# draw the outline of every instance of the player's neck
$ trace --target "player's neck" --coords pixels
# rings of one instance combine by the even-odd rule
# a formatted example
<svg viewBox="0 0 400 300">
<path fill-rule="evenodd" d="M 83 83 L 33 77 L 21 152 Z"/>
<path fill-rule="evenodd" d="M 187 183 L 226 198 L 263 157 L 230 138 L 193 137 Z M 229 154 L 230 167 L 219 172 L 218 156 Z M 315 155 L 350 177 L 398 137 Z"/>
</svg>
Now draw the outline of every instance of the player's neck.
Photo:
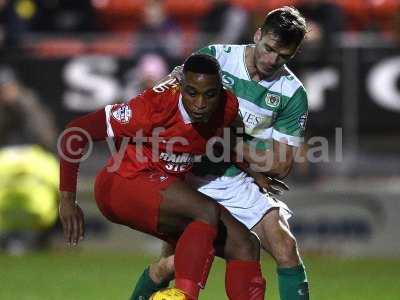
<svg viewBox="0 0 400 300">
<path fill-rule="evenodd" d="M 268 81 L 275 76 L 276 73 L 275 73 L 268 75 L 263 74 L 259 72 L 258 71 L 256 67 L 254 57 L 255 49 L 255 45 L 247 45 L 245 49 L 245 64 L 251 80 L 258 82 L 262 80 L 266 80 Z"/>
<path fill-rule="evenodd" d="M 248 72 L 250 79 L 255 81 L 259 81 L 262 79 L 258 73 L 254 63 L 254 53 L 255 47 L 252 45 L 247 45 L 245 49 L 245 62 L 246 68 Z"/>
</svg>

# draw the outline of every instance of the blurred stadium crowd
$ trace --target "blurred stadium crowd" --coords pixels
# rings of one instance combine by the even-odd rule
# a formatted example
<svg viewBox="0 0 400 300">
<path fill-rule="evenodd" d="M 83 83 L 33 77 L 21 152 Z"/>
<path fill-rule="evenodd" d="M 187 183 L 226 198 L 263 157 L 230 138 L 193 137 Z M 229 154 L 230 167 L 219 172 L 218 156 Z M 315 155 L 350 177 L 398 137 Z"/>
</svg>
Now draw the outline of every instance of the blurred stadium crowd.
<svg viewBox="0 0 400 300">
<path fill-rule="evenodd" d="M 206 32 L 208 44 L 214 41 L 221 43 L 229 42 L 234 43 L 247 42 L 267 11 L 283 5 L 294 5 L 307 17 L 310 29 L 308 41 L 314 43 L 329 43 L 335 32 L 350 31 L 377 32 L 389 40 L 400 43 L 400 0 L 301 0 L 206 0 L 202 1 L 190 0 L 89 0 L 80 1 L 60 0 L 0 0 L 0 44 L 2 48 L 19 46 L 24 50 L 35 46 L 48 55 L 57 55 L 79 53 L 88 50 L 87 45 L 75 34 L 92 33 L 109 33 L 110 35 L 90 40 L 90 51 L 121 55 L 132 55 L 132 46 L 140 35 L 153 34 L 153 40 L 161 36 L 164 45 L 154 45 L 150 42 L 141 42 L 141 49 L 158 48 L 162 50 L 170 50 L 170 55 L 183 55 L 192 50 L 186 48 Z M 32 45 L 32 39 L 41 38 L 41 43 Z M 177 50 L 176 45 L 185 40 L 183 48 Z M 42 37 L 49 34 L 57 35 L 50 39 Z"/>
</svg>

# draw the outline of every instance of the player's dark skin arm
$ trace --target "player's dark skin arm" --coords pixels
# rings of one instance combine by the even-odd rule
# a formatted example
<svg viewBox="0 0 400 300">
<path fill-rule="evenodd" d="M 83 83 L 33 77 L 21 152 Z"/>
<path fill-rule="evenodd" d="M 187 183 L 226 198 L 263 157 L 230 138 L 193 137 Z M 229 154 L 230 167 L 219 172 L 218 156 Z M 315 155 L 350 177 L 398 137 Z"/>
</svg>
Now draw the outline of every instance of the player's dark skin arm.
<svg viewBox="0 0 400 300">
<path fill-rule="evenodd" d="M 76 192 L 61 191 L 60 195 L 59 214 L 61 222 L 63 226 L 64 234 L 66 241 L 69 245 L 77 245 L 78 242 L 83 239 L 84 235 L 84 215 L 82 210 L 76 202 Z"/>
</svg>

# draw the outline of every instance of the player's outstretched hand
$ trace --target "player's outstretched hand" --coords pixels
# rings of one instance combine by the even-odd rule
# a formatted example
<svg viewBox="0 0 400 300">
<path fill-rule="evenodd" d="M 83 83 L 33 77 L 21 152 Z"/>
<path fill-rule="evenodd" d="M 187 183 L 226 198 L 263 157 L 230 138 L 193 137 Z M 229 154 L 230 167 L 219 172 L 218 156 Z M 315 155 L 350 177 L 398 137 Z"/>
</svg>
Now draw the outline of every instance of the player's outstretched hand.
<svg viewBox="0 0 400 300">
<path fill-rule="evenodd" d="M 170 75 L 174 77 L 180 82 L 182 80 L 183 74 L 183 66 L 181 65 L 177 66 L 173 69 L 173 70 Z"/>
<path fill-rule="evenodd" d="M 71 192 L 61 192 L 61 197 L 59 205 L 59 215 L 62 225 L 66 242 L 70 245 L 77 245 L 78 241 L 83 239 L 84 235 L 84 215 L 82 210 L 76 202 L 76 194 Z"/>
<path fill-rule="evenodd" d="M 254 181 L 259 187 L 261 192 L 274 194 L 275 195 L 282 195 L 283 191 L 285 191 L 289 190 L 289 188 L 287 184 L 281 180 L 271 177 L 266 176 L 261 173 L 259 173 L 255 176 L 253 176 Z"/>
</svg>

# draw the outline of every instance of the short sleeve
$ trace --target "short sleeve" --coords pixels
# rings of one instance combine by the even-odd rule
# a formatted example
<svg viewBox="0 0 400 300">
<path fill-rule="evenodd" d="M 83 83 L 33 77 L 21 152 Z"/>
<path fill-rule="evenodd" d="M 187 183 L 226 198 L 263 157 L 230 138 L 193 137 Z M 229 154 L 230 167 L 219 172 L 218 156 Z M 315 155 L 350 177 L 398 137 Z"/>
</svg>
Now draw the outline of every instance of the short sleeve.
<svg viewBox="0 0 400 300">
<path fill-rule="evenodd" d="M 303 141 L 306 125 L 308 114 L 308 105 L 307 96 L 306 92 L 303 87 L 300 87 L 289 100 L 286 105 L 281 112 L 279 112 L 277 117 L 273 125 L 272 139 L 279 141 L 286 140 L 288 145 L 296 146 L 300 146 Z"/>
<path fill-rule="evenodd" d="M 107 135 L 107 137 L 131 137 L 136 135 L 140 129 L 145 133 L 151 131 L 152 125 L 152 102 L 146 99 L 151 96 L 151 93 L 145 92 L 125 103 L 110 105 L 105 107 Z"/>
</svg>

